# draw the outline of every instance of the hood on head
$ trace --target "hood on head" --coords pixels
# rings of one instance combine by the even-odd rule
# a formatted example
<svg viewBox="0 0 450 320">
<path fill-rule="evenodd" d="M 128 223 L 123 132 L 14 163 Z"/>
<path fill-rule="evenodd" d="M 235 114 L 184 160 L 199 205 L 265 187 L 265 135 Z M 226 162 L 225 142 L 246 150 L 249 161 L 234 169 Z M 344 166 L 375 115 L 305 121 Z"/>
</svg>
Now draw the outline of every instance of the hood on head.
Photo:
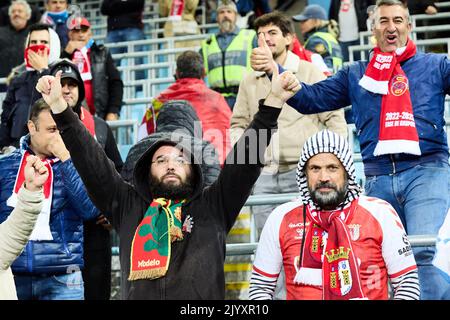
<svg viewBox="0 0 450 320">
<path fill-rule="evenodd" d="M 202 190 L 203 184 L 203 178 L 200 165 L 203 151 L 201 140 L 183 134 L 173 133 L 168 133 L 168 137 L 157 141 L 148 148 L 137 161 L 133 172 L 135 188 L 142 197 L 148 201 L 152 202 L 152 196 L 150 191 L 149 178 L 149 174 L 151 162 L 154 153 L 162 146 L 168 145 L 176 147 L 182 150 L 185 155 L 191 160 L 192 166 L 192 177 L 194 180 L 194 196 Z"/>
<path fill-rule="evenodd" d="M 61 52 L 61 43 L 59 37 L 55 31 L 50 27 L 52 26 L 48 26 L 49 37 L 50 39 L 49 48 L 49 52 L 48 63 L 49 65 L 53 63 L 59 59 Z M 28 47 L 30 42 L 30 33 L 28 33 L 25 43 L 25 47 Z"/>
<path fill-rule="evenodd" d="M 299 161 L 298 163 L 296 176 L 297 182 L 303 203 L 317 209 L 312 200 L 309 192 L 306 175 L 304 171 L 307 161 L 314 156 L 320 153 L 332 153 L 340 160 L 348 175 L 348 184 L 346 196 L 344 201 L 344 205 L 359 197 L 362 190 L 356 181 L 355 171 L 352 152 L 345 138 L 329 130 L 323 130 L 308 138 L 303 147 Z"/>
<path fill-rule="evenodd" d="M 83 101 L 85 97 L 85 93 L 84 84 L 77 66 L 73 64 L 70 60 L 66 59 L 59 59 L 53 63 L 49 66 L 50 74 L 54 76 L 60 69 L 62 72 L 61 79 L 68 78 L 74 79 L 78 84 L 78 89 L 79 93 L 78 100 L 74 108 L 73 108 L 76 113 L 80 116 L 81 106 Z"/>
<path fill-rule="evenodd" d="M 195 110 L 189 102 L 185 100 L 168 100 L 163 103 L 163 105 L 158 114 L 156 122 L 156 132 L 175 132 L 187 134 L 202 139 L 202 131 L 201 122 Z"/>
</svg>

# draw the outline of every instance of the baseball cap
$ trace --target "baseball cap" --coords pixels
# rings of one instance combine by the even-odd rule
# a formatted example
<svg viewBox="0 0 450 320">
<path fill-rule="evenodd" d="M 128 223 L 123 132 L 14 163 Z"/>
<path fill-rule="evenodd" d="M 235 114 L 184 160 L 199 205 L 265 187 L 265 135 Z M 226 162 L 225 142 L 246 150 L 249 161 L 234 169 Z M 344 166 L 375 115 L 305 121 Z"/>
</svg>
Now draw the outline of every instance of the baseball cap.
<svg viewBox="0 0 450 320">
<path fill-rule="evenodd" d="M 321 6 L 317 5 L 309 5 L 304 8 L 304 10 L 298 15 L 296 15 L 292 17 L 293 20 L 299 22 L 305 21 L 310 19 L 314 19 L 327 20 L 327 15 L 325 11 Z"/>
<path fill-rule="evenodd" d="M 75 17 L 69 20 L 68 27 L 69 30 L 80 29 L 83 27 L 89 28 L 91 26 L 87 18 L 83 17 Z"/>
<path fill-rule="evenodd" d="M 236 5 L 233 1 L 229 0 L 223 0 L 219 2 L 216 12 L 217 12 L 222 9 L 228 9 L 232 10 L 237 13 L 237 9 Z"/>
<path fill-rule="evenodd" d="M 75 80 L 78 85 L 79 95 L 77 104 L 74 108 L 77 113 L 81 104 L 85 97 L 85 93 L 84 84 L 78 69 L 78 67 L 69 60 L 65 58 L 66 59 L 60 59 L 49 65 L 50 74 L 54 76 L 60 69 L 62 72 L 61 79 L 69 78 Z"/>
<path fill-rule="evenodd" d="M 64 59 L 57 61 L 51 68 L 51 74 L 54 75 L 60 70 L 62 71 L 61 78 L 62 79 L 67 78 L 71 78 L 77 81 L 78 83 L 80 80 L 80 78 L 77 72 L 77 68 L 73 63 L 66 59 Z"/>
</svg>

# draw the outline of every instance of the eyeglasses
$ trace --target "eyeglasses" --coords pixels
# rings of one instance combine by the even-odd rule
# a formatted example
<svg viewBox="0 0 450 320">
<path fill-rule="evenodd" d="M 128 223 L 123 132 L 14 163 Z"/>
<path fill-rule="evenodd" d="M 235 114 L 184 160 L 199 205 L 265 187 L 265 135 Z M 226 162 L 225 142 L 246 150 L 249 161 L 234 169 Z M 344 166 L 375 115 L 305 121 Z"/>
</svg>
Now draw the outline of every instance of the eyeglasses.
<svg viewBox="0 0 450 320">
<path fill-rule="evenodd" d="M 155 160 L 151 162 L 158 166 L 168 165 L 170 160 L 177 166 L 180 167 L 190 164 L 190 163 L 187 159 L 182 156 L 170 157 L 164 156 L 160 156 Z"/>
</svg>

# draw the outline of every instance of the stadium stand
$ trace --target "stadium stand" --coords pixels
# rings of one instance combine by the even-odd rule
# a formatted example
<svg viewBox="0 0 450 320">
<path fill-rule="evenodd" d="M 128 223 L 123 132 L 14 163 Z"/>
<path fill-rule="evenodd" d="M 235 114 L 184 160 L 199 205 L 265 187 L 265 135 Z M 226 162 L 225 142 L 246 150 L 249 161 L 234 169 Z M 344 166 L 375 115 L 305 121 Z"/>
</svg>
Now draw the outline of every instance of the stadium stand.
<svg viewBox="0 0 450 320">
<path fill-rule="evenodd" d="M 113 55 L 113 58 L 122 60 L 119 68 L 124 85 L 124 92 L 122 113 L 119 120 L 108 122 L 113 130 L 121 155 L 124 161 L 131 146 L 137 142 L 138 127 L 147 106 L 155 96 L 174 81 L 176 55 L 187 49 L 198 50 L 198 47 L 188 48 L 176 48 L 176 41 L 197 40 L 207 38 L 218 26 L 214 23 L 206 24 L 206 10 L 202 0 L 199 8 L 201 15 L 201 22 L 200 27 L 202 34 L 198 35 L 166 38 L 162 38 L 163 25 L 167 18 L 160 18 L 158 14 L 157 2 L 147 0 L 143 18 L 146 40 L 133 41 L 110 44 L 105 45 L 109 47 L 127 47 L 127 53 Z M 227 243 L 227 258 L 225 268 L 227 275 L 227 299 L 247 299 L 248 293 L 248 283 L 251 271 L 251 263 L 256 246 L 254 230 L 251 215 L 245 206 L 239 216 L 235 226 L 230 233 Z M 81 12 L 91 23 L 95 41 L 102 43 L 106 36 L 106 17 L 100 14 L 101 0 L 83 1 L 71 0 L 71 12 Z M 420 50 L 426 51 L 439 45 L 450 57 L 450 38 L 439 38 L 417 39 L 418 34 L 432 31 L 434 35 L 443 32 L 450 32 L 450 24 L 444 24 L 415 27 L 411 36 L 415 41 Z M 358 182 L 363 185 L 364 179 L 358 139 L 352 123 L 348 126 L 349 134 L 349 140 L 354 152 Z M 246 206 L 270 203 L 283 203 L 295 199 L 297 194 L 279 194 L 263 197 L 251 196 L 247 202 Z M 438 19 L 450 21 L 450 12 L 444 12 L 450 10 L 450 2 L 440 2 L 436 5 L 443 11 L 433 16 L 423 14 L 412 16 L 412 23 L 414 27 L 418 21 Z M 118 299 L 119 293 L 118 287 L 120 274 L 117 256 L 118 250 L 118 238 L 113 236 L 113 285 L 111 299 Z M 370 42 L 371 32 L 360 32 L 360 45 L 350 47 L 350 61 L 353 61 L 354 52 L 360 52 L 362 59 L 367 59 L 367 53 L 372 46 Z M 410 239 L 413 245 L 434 244 L 436 238 L 426 235 Z M 446 104 L 446 129 L 450 128 L 450 99 L 447 95 Z M 135 72 L 144 70 L 146 74 L 145 79 L 135 80 Z M 29 2 L 43 8 L 44 0 L 30 0 Z M 136 57 L 143 57 L 143 64 L 135 65 Z M 0 91 L 0 113 L 1 106 L 5 93 Z M 1 78 L 0 84 L 6 83 L 6 78 Z M 144 51 L 139 51 L 139 47 L 145 47 Z"/>
</svg>

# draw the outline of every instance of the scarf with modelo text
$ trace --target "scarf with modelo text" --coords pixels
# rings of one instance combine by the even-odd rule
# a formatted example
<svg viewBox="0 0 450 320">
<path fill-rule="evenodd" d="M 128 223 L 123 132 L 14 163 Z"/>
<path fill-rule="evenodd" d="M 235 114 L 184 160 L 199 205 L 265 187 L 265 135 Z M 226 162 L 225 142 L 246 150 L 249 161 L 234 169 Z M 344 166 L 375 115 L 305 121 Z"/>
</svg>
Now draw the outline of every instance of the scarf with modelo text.
<svg viewBox="0 0 450 320">
<path fill-rule="evenodd" d="M 359 82 L 362 87 L 367 90 L 374 93 L 382 94 L 379 135 L 379 139 L 374 151 L 375 156 L 387 154 L 406 153 L 416 155 L 421 155 L 419 144 L 419 140 L 414 118 L 410 94 L 408 78 L 401 67 L 401 62 L 405 61 L 415 55 L 416 49 L 414 42 L 408 39 L 406 47 L 399 48 L 393 52 L 382 52 L 378 46 L 374 50 L 374 54 L 368 65 L 365 73 Z"/>
<path fill-rule="evenodd" d="M 168 270 L 171 254 L 171 243 L 177 241 L 183 240 L 182 225 L 182 215 L 181 211 L 184 201 L 174 201 L 163 198 L 157 198 L 151 203 L 137 228 L 132 242 L 130 272 L 128 280 L 149 279 L 153 279 L 165 276 Z"/>
</svg>

